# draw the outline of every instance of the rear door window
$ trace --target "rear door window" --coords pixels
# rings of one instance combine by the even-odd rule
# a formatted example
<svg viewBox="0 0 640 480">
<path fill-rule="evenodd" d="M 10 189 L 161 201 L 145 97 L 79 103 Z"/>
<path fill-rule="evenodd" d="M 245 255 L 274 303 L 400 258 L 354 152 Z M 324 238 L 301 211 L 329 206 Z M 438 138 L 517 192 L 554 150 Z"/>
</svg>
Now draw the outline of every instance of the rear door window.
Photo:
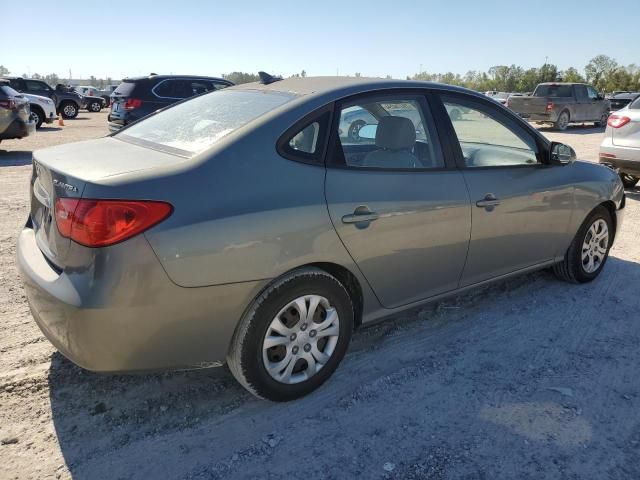
<svg viewBox="0 0 640 480">
<path fill-rule="evenodd" d="M 25 80 L 26 88 L 27 91 L 32 92 L 35 94 L 46 92 L 48 93 L 50 89 L 49 88 L 46 84 L 42 82 L 29 80 Z"/>
</svg>

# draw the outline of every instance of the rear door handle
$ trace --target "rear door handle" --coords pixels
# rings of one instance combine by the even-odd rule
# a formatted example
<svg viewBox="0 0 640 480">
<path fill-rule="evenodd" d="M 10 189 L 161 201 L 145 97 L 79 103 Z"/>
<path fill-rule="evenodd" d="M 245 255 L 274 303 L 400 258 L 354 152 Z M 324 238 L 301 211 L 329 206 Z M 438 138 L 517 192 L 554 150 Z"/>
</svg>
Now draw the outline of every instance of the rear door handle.
<svg viewBox="0 0 640 480">
<path fill-rule="evenodd" d="M 492 208 L 498 205 L 500 205 L 500 200 L 496 198 L 493 194 L 489 193 L 487 194 L 486 194 L 484 199 L 476 202 L 476 206 L 482 208 Z"/>
<path fill-rule="evenodd" d="M 380 216 L 375 212 L 370 211 L 367 206 L 361 205 L 356 208 L 353 214 L 349 214 L 342 217 L 342 222 L 346 224 L 355 223 L 368 223 L 377 220 Z"/>
</svg>

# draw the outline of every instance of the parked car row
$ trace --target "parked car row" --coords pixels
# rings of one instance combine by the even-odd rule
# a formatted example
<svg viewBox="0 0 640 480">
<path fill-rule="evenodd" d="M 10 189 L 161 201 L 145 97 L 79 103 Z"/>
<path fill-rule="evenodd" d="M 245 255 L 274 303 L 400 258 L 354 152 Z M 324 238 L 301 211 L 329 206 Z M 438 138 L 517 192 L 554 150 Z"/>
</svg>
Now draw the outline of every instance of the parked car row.
<svg viewBox="0 0 640 480">
<path fill-rule="evenodd" d="M 31 117 L 31 113 L 28 99 L 12 88 L 7 81 L 0 80 L 0 141 L 9 139 L 22 138 L 29 135 L 35 131 L 35 122 Z"/>
</svg>

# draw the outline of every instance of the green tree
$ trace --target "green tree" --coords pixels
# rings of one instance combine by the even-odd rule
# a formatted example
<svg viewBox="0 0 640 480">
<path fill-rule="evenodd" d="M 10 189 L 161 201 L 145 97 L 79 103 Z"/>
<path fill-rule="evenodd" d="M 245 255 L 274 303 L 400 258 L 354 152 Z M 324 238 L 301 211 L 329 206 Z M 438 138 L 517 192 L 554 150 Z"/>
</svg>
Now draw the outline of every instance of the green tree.
<svg viewBox="0 0 640 480">
<path fill-rule="evenodd" d="M 0 65 L 0 75 L 6 75 L 10 73 L 9 69 L 4 66 L 5 65 Z"/>
<path fill-rule="evenodd" d="M 50 73 L 44 77 L 44 81 L 49 85 L 53 87 L 55 87 L 60 81 L 59 77 L 54 73 Z"/>
<path fill-rule="evenodd" d="M 590 61 L 585 67 L 586 79 L 589 83 L 593 84 L 597 89 L 601 90 L 605 89 L 608 82 L 608 78 L 612 73 L 618 69 L 618 64 L 616 60 L 605 55 L 599 55 L 590 60 Z"/>
<path fill-rule="evenodd" d="M 240 84 L 244 83 L 255 82 L 259 80 L 259 76 L 257 74 L 241 72 L 232 72 L 228 74 L 223 74 L 222 77 L 227 80 L 235 84 Z"/>
<path fill-rule="evenodd" d="M 564 82 L 573 82 L 578 83 L 585 82 L 584 77 L 580 74 L 576 68 L 571 67 L 564 71 L 560 75 Z"/>
</svg>

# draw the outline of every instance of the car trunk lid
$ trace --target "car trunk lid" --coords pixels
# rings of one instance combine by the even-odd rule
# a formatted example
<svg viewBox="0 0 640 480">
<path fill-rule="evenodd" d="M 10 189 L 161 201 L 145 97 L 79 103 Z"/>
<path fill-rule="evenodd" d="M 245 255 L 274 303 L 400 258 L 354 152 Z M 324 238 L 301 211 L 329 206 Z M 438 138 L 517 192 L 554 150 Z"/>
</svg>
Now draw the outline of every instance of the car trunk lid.
<svg viewBox="0 0 640 480">
<path fill-rule="evenodd" d="M 640 109 L 627 109 L 616 113 L 617 116 L 628 117 L 631 121 L 618 128 L 611 128 L 612 134 L 612 143 L 617 146 L 640 148 Z"/>
</svg>

